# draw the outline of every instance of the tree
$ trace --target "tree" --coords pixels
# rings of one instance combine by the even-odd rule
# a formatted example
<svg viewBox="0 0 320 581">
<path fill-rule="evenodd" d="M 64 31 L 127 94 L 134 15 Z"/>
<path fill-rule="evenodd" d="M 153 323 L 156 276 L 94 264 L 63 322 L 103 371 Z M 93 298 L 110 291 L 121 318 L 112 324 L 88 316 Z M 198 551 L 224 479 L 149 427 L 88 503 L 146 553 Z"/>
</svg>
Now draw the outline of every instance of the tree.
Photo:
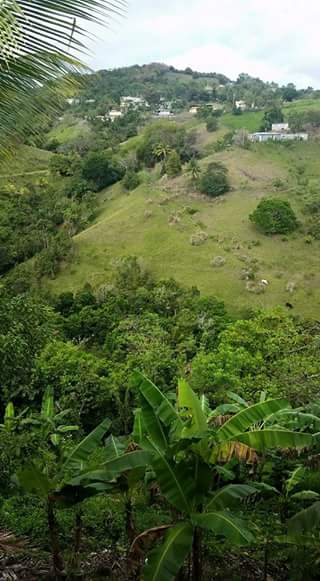
<svg viewBox="0 0 320 581">
<path fill-rule="evenodd" d="M 86 34 L 82 22 L 87 21 L 101 22 L 103 16 L 121 10 L 122 2 L 116 0 L 112 6 L 108 0 L 95 1 L 87 0 L 80 5 L 76 0 L 61 0 L 54 2 L 43 0 L 7 0 L 1 5 L 0 24 L 3 35 L 1 42 L 0 67 L 1 94 L 0 121 L 1 132 L 0 149 L 2 153 L 8 151 L 8 140 L 17 135 L 22 136 L 35 130 L 34 118 L 42 108 L 44 101 L 51 111 L 56 110 L 59 92 L 74 89 L 75 79 L 70 73 L 80 70 L 82 66 L 77 57 L 83 50 L 83 38 Z M 39 86 L 42 86 L 48 82 L 42 100 L 38 101 Z"/>
<path fill-rule="evenodd" d="M 294 212 L 289 202 L 275 198 L 269 198 L 261 201 L 254 212 L 249 217 L 251 222 L 253 222 L 264 234 L 285 234 L 290 233 L 297 229 L 298 225 L 298 221 Z"/>
<path fill-rule="evenodd" d="M 175 177 L 181 173 L 182 168 L 180 155 L 174 150 L 169 154 L 169 155 L 166 161 L 166 172 L 169 177 Z"/>
<path fill-rule="evenodd" d="M 277 123 L 282 123 L 284 120 L 284 116 L 280 107 L 275 105 L 270 109 L 267 110 L 264 114 L 261 126 L 261 130 L 264 131 L 270 131 L 272 127 L 272 124 Z"/>
<path fill-rule="evenodd" d="M 201 556 L 201 530 L 208 530 L 219 536 L 223 536 L 235 545 L 249 545 L 254 542 L 254 536 L 244 521 L 229 509 L 238 506 L 242 500 L 257 493 L 254 485 L 231 484 L 224 487 L 217 476 L 222 459 L 238 458 L 244 460 L 253 449 L 263 453 L 270 448 L 302 447 L 312 445 L 312 435 L 269 427 L 267 421 L 269 416 L 289 406 L 285 400 L 269 400 L 247 407 L 221 423 L 213 423 L 211 413 L 204 397 L 199 399 L 183 379 L 179 383 L 176 401 L 163 394 L 155 385 L 140 374 L 135 374 L 136 387 L 140 393 L 140 407 L 135 416 L 134 438 L 140 447 L 151 454 L 151 465 L 162 494 L 173 508 L 177 517 L 168 530 L 162 544 L 152 551 L 145 566 L 144 579 L 153 581 L 165 579 L 169 581 L 175 579 L 187 556 L 192 552 L 192 580 L 198 581 L 202 579 Z"/>
<path fill-rule="evenodd" d="M 91 152 L 83 159 L 82 166 L 82 177 L 92 183 L 95 190 L 98 191 L 115 183 L 121 179 L 124 175 L 125 171 L 124 167 L 122 167 L 110 157 L 110 156 L 103 152 Z"/>
<path fill-rule="evenodd" d="M 191 178 L 192 183 L 195 184 L 198 180 L 200 176 L 201 172 L 201 168 L 199 163 L 195 157 L 193 157 L 189 162 L 187 170 Z"/>
<path fill-rule="evenodd" d="M 215 132 L 218 128 L 218 122 L 216 117 L 212 116 L 210 116 L 207 120 L 206 125 L 207 131 L 210 132 Z"/>
<path fill-rule="evenodd" d="M 226 167 L 222 164 L 218 162 L 212 162 L 208 167 L 201 177 L 199 181 L 199 188 L 200 192 L 207 195 L 211 197 L 215 197 L 224 194 L 230 190 L 230 186 L 228 178 L 228 171 Z"/>
</svg>

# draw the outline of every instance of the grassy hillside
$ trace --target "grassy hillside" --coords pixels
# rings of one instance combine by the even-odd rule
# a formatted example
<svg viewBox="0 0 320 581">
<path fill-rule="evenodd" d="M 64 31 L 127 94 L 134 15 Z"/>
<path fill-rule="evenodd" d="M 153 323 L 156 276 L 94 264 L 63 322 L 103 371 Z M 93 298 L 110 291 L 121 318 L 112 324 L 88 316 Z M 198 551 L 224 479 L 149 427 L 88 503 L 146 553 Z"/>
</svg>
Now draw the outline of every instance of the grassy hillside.
<svg viewBox="0 0 320 581">
<path fill-rule="evenodd" d="M 0 165 L 0 183 L 8 182 L 8 178 L 22 178 L 27 177 L 31 180 L 32 175 L 37 176 L 45 175 L 48 170 L 48 163 L 52 153 L 35 147 L 22 145 L 17 148 L 13 157 L 11 157 L 5 162 Z"/>
<path fill-rule="evenodd" d="M 189 188 L 185 176 L 170 181 L 165 178 L 141 186 L 129 195 L 123 192 L 119 184 L 101 196 L 101 213 L 96 223 L 75 237 L 76 257 L 72 265 L 67 265 L 57 279 L 48 283 L 57 292 L 78 289 L 87 281 L 96 286 L 110 280 L 117 259 L 130 254 L 140 256 L 144 264 L 160 277 L 174 277 L 185 284 L 198 286 L 203 292 L 217 295 L 225 300 L 229 307 L 235 311 L 250 307 L 267 307 L 291 301 L 296 312 L 312 317 L 316 316 L 320 305 L 320 275 L 318 267 L 319 261 L 320 243 L 315 241 L 309 246 L 300 232 L 287 238 L 278 237 L 267 237 L 257 232 L 247 218 L 263 195 L 271 195 L 289 199 L 299 216 L 301 204 L 298 196 L 290 192 L 290 170 L 299 159 L 307 165 L 310 175 L 320 176 L 320 169 L 318 165 L 319 144 L 307 143 L 288 148 L 276 145 L 258 146 L 250 151 L 235 149 L 205 158 L 201 163 L 205 165 L 214 159 L 223 161 L 229 167 L 233 190 L 224 197 L 213 200 L 198 195 Z M 253 260 L 257 261 L 259 278 L 268 280 L 269 285 L 265 293 L 258 295 L 250 293 L 246 288 L 246 281 L 241 278 L 241 271 Z M 202 245 L 192 246 L 191 237 L 203 231 L 208 238 Z M 278 177 L 288 184 L 286 192 L 275 192 L 274 181 Z M 220 255 L 227 261 L 223 267 L 211 267 L 211 260 Z M 290 295 L 286 289 L 288 283 L 294 283 L 295 291 Z"/>
</svg>

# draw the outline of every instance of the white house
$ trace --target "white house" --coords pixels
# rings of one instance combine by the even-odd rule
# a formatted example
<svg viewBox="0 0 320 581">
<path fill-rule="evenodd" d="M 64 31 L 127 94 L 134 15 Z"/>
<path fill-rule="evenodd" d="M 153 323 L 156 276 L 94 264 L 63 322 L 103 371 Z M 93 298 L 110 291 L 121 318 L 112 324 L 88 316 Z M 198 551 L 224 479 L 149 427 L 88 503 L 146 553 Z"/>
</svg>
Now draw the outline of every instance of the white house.
<svg viewBox="0 0 320 581">
<path fill-rule="evenodd" d="M 111 122 L 113 122 L 117 119 L 123 116 L 123 113 L 119 110 L 111 110 L 108 114 L 107 116 Z"/>
<path fill-rule="evenodd" d="M 123 96 L 122 96 L 120 100 L 120 103 L 121 109 L 125 109 L 132 108 L 137 109 L 141 107 L 149 107 L 149 105 L 145 99 L 141 97 Z"/>
<path fill-rule="evenodd" d="M 245 101 L 241 100 L 236 100 L 235 102 L 235 106 L 236 108 L 241 110 L 243 111 L 247 109 L 247 105 Z"/>
<path fill-rule="evenodd" d="M 291 141 L 295 140 L 300 141 L 307 141 L 309 137 L 307 133 L 294 133 L 278 132 L 273 131 L 269 132 L 257 132 L 249 135 L 249 140 L 253 142 L 281 141 Z"/>
<path fill-rule="evenodd" d="M 193 114 L 197 114 L 200 108 L 199 106 L 193 106 L 189 109 L 189 113 Z"/>
<path fill-rule="evenodd" d="M 287 123 L 273 123 L 272 126 L 272 132 L 286 132 L 290 130 L 289 128 L 289 124 Z"/>
<path fill-rule="evenodd" d="M 76 105 L 80 103 L 80 102 L 79 98 L 67 98 L 66 101 L 69 105 Z"/>
<path fill-rule="evenodd" d="M 173 113 L 171 111 L 165 110 L 161 110 L 157 112 L 157 117 L 162 118 L 168 118 L 173 117 Z"/>
</svg>

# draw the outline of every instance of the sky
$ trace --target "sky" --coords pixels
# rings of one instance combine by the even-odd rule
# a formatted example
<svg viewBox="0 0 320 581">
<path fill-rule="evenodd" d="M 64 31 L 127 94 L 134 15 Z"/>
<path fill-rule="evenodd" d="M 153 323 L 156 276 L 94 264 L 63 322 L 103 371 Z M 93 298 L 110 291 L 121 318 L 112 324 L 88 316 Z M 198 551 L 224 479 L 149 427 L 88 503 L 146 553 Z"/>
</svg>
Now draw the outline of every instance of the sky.
<svg viewBox="0 0 320 581">
<path fill-rule="evenodd" d="M 300 88 L 310 86 L 320 89 L 320 37 L 319 32 L 320 0 L 129 0 L 129 5 L 124 18 L 115 18 L 110 21 L 108 28 L 102 29 L 95 27 L 91 30 L 98 36 L 90 47 L 92 55 L 88 63 L 95 69 L 105 69 L 154 62 L 161 62 L 182 69 L 188 67 L 203 72 L 220 72 L 234 80 L 242 72 L 282 84 L 293 82 Z"/>
</svg>

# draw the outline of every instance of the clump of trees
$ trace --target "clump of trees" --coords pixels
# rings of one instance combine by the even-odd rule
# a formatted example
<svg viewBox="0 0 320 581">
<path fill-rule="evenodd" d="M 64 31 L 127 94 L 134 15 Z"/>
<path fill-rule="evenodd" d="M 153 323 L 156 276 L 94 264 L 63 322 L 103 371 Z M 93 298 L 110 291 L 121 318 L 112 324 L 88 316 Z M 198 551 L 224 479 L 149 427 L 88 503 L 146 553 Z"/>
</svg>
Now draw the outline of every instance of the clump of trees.
<svg viewBox="0 0 320 581">
<path fill-rule="evenodd" d="M 270 131 L 272 127 L 272 124 L 276 123 L 280 123 L 284 122 L 284 116 L 280 107 L 281 106 L 274 105 L 274 106 L 266 111 L 265 111 L 262 122 L 261 127 L 261 131 Z"/>
<path fill-rule="evenodd" d="M 298 228 L 298 220 L 289 202 L 276 198 L 269 198 L 261 201 L 254 212 L 250 216 L 250 221 L 256 225 L 264 234 L 287 234 L 292 232 Z"/>
<path fill-rule="evenodd" d="M 138 161 L 148 167 L 154 167 L 158 160 L 165 161 L 171 151 L 175 151 L 180 157 L 182 164 L 188 161 L 193 157 L 197 155 L 197 151 L 195 145 L 196 135 L 192 132 L 188 132 L 182 127 L 171 121 L 159 121 L 149 125 L 145 130 L 140 144 L 137 149 L 137 157 Z"/>
<path fill-rule="evenodd" d="M 226 167 L 219 162 L 211 162 L 204 173 L 200 176 L 199 181 L 199 188 L 200 192 L 207 195 L 211 197 L 216 197 L 222 195 L 230 190 L 230 184 L 228 176 L 228 171 Z"/>
</svg>

